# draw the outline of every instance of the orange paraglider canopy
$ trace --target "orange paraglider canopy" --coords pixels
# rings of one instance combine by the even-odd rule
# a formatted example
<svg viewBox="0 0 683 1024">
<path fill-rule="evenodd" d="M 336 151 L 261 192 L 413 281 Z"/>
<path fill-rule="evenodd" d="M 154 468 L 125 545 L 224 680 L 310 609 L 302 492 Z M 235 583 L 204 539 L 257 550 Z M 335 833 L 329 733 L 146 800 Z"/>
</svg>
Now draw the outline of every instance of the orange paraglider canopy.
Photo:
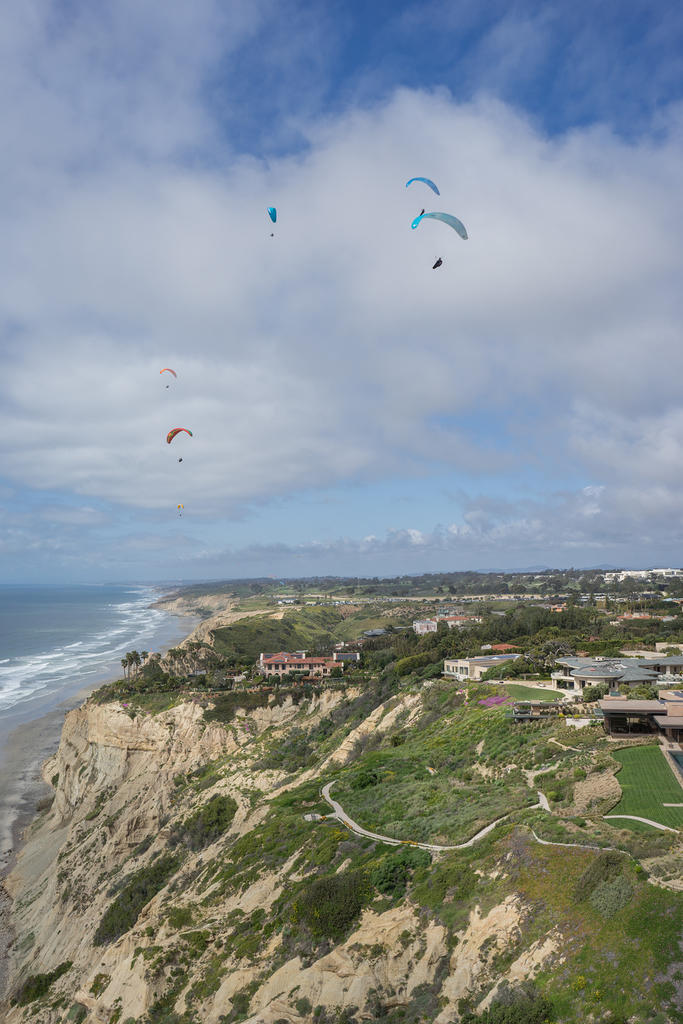
<svg viewBox="0 0 683 1024">
<path fill-rule="evenodd" d="M 189 434 L 189 436 L 193 436 L 192 431 L 187 428 L 172 428 L 167 435 L 166 442 L 170 444 L 179 432 L 185 432 Z"/>
</svg>

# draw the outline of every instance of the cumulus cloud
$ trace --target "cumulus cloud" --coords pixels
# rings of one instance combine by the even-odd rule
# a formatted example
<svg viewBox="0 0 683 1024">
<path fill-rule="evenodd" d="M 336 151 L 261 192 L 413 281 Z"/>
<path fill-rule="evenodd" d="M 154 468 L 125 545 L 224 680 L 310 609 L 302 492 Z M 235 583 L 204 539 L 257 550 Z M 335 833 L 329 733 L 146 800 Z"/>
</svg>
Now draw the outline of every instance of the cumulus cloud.
<svg viewBox="0 0 683 1024">
<path fill-rule="evenodd" d="M 674 334 L 682 303 L 677 276 L 683 254 L 676 223 L 679 147 L 676 139 L 635 149 L 604 132 L 586 132 L 550 142 L 515 112 L 494 102 L 459 105 L 448 96 L 401 92 L 379 108 L 311 125 L 308 154 L 262 166 L 240 160 L 221 174 L 141 166 L 123 178 L 100 167 L 87 181 L 69 179 L 10 232 L 0 288 L 3 309 L 16 331 L 4 377 L 2 425 L 11 477 L 31 486 L 63 486 L 127 504 L 162 508 L 177 492 L 176 470 L 163 442 L 169 426 L 188 425 L 196 437 L 183 447 L 185 484 L 209 509 L 386 471 L 416 473 L 423 460 L 495 467 L 495 444 L 484 444 L 466 427 L 467 414 L 489 409 L 504 429 L 520 403 L 534 404 L 553 440 L 560 448 L 577 404 L 598 409 L 604 426 L 634 406 L 651 411 L 676 402 L 682 356 Z M 472 236 L 466 244 L 437 222 L 408 228 L 415 206 L 430 199 L 402 187 L 416 152 L 428 152 L 446 204 L 464 218 Z M 167 392 L 158 380 L 160 364 L 178 368 L 178 383 Z M 271 240 L 264 208 L 267 202 L 277 203 L 281 217 Z M 644 387 L 656 365 L 668 367 L 652 387 Z M 447 261 L 441 273 L 430 271 L 436 254 Z"/>
<path fill-rule="evenodd" d="M 147 515 L 191 498 L 194 515 L 218 522 L 259 504 L 344 484 L 402 478 L 417 484 L 429 474 L 521 477 L 527 469 L 592 484 L 561 503 L 567 545 L 636 534 L 648 509 L 641 487 L 672 511 L 680 497 L 673 479 L 683 443 L 680 403 L 683 236 L 679 201 L 681 142 L 675 111 L 662 114 L 658 134 L 626 142 L 604 126 L 588 126 L 550 137 L 519 111 L 487 96 L 459 102 L 446 90 L 396 89 L 384 100 L 325 117 L 306 110 L 296 118 L 302 149 L 284 156 L 238 153 L 224 137 L 205 89 L 224 61 L 262 33 L 272 4 L 233 4 L 229 21 L 217 0 L 170 5 L 163 20 L 152 3 L 126 3 L 99 19 L 84 5 L 56 6 L 38 0 L 9 20 L 0 83 L 11 100 L 0 177 L 3 241 L 0 253 L 0 326 L 5 361 L 0 382 L 0 431 L 3 471 L 17 487 L 76 495 L 87 511 L 102 502 L 126 515 Z M 422 558 L 430 549 L 476 553 L 557 542 L 555 498 L 545 493 L 523 508 L 509 518 L 483 500 L 438 534 L 405 522 L 387 535 L 387 521 L 372 527 L 381 550 L 411 549 Z M 411 232 L 410 220 L 436 197 L 404 181 L 425 172 L 440 184 L 440 206 L 463 218 L 471 237 L 465 244 L 443 224 L 427 221 Z M 520 25 L 502 20 L 486 44 L 518 59 L 505 41 Z M 529 44 L 543 50 L 547 20 L 537 17 L 526 24 Z M 168 447 L 164 436 L 173 425 L 192 428 Z M 170 388 L 158 373 L 165 364 L 179 371 Z M 280 211 L 271 239 L 266 205 Z M 96 529 L 99 511 L 82 512 L 84 522 Z M 374 545 L 348 541 L 366 556 Z M 206 558 L 189 545 L 187 558 Z"/>
</svg>

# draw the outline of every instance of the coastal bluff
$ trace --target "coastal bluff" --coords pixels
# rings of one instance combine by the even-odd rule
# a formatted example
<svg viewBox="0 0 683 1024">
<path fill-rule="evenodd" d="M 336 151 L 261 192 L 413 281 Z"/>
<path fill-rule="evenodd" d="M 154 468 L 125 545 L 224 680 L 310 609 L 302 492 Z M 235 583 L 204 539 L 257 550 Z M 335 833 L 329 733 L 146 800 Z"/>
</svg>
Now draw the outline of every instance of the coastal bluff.
<svg viewBox="0 0 683 1024">
<path fill-rule="evenodd" d="M 99 703 L 94 697 L 66 716 L 58 751 L 43 766 L 43 776 L 55 796 L 30 827 L 6 886 L 12 901 L 13 935 L 0 1014 L 3 1024 L 268 1024 L 382 1020 L 395 1013 L 409 1021 L 457 1022 L 470 1010 L 481 1013 L 511 987 L 571 979 L 583 947 L 585 921 L 598 928 L 575 892 L 599 868 L 612 870 L 629 900 L 657 909 L 673 895 L 648 884 L 631 858 L 615 853 L 602 864 L 597 849 L 539 842 L 527 822 L 541 828 L 543 811 L 530 805 L 523 773 L 513 782 L 506 753 L 493 745 L 517 736 L 495 708 L 467 707 L 450 683 L 386 695 L 355 687 L 265 696 L 257 707 L 248 692 L 220 696 L 155 694 L 148 701 Z M 365 794 L 368 802 L 389 762 L 425 794 L 423 805 L 405 806 L 415 830 L 445 771 L 433 738 L 435 733 L 463 749 L 463 777 L 449 781 L 450 804 L 468 809 L 468 792 L 499 792 L 520 824 L 506 824 L 469 849 L 428 854 L 408 837 L 393 846 L 352 833 L 321 796 L 321 787 L 335 780 L 343 805 Z M 487 758 L 496 783 L 480 783 L 472 766 Z M 558 758 L 557 749 L 546 743 L 541 755 Z M 536 732 L 558 728 L 541 722 Z M 460 839 L 478 831 L 471 823 Z"/>
</svg>

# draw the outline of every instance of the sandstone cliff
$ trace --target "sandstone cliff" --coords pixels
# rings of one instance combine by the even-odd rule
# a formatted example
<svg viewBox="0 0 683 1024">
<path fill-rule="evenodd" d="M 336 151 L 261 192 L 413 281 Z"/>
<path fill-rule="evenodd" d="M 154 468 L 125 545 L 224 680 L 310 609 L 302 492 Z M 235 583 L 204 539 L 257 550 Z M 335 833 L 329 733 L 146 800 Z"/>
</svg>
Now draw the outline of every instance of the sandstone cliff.
<svg viewBox="0 0 683 1024">
<path fill-rule="evenodd" d="M 361 693 L 329 692 L 312 700 L 240 711 L 229 722 L 208 721 L 206 705 L 191 700 L 155 715 L 116 703 L 98 705 L 92 701 L 67 716 L 58 752 L 44 767 L 44 778 L 55 788 L 53 807 L 35 822 L 7 886 L 13 898 L 17 939 L 12 950 L 8 996 L 19 994 L 25 980 L 68 965 L 41 1002 L 0 1008 L 5 1024 L 57 1024 L 67 1019 L 96 1024 L 133 1024 L 247 1021 L 251 1024 L 311 1021 L 315 1006 L 338 1017 L 317 1015 L 316 1020 L 380 1019 L 394 1011 L 418 1013 L 423 1005 L 438 1024 L 459 1020 L 463 1006 L 485 1009 L 507 981 L 514 984 L 561 965 L 567 956 L 566 924 L 539 927 L 541 900 L 524 895 L 517 880 L 534 872 L 530 844 L 488 846 L 487 858 L 447 862 L 437 878 L 450 926 L 406 891 L 405 898 L 375 897 L 361 907 L 337 939 L 316 931 L 315 907 L 306 906 L 307 891 L 322 876 L 366 884 L 388 849 L 349 834 L 337 822 L 321 820 L 320 783 L 352 762 L 364 740 L 419 725 L 423 696 L 414 692 L 392 697 L 358 720 L 340 715 Z M 168 877 L 143 901 L 131 925 L 102 942 L 98 930 L 131 881 L 168 864 Z M 271 767 L 263 754 L 285 746 L 293 734 L 328 736 L 331 720 L 342 722 L 314 764 L 294 773 Z M 231 807 L 229 825 L 205 842 L 196 842 L 189 825 L 211 804 Z M 544 847 L 539 878 L 553 870 L 555 853 Z M 485 906 L 475 897 L 477 876 L 488 882 Z M 578 852 L 574 878 L 595 854 Z"/>
</svg>

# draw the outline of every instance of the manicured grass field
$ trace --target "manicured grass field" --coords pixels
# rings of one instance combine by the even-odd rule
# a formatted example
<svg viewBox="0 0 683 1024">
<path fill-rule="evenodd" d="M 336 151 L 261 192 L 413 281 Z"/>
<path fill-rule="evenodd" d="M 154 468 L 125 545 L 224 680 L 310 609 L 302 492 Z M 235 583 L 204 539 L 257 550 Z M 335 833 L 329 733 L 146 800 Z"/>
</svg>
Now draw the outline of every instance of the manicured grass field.
<svg viewBox="0 0 683 1024">
<path fill-rule="evenodd" d="M 663 803 L 683 803 L 683 788 L 677 781 L 658 745 L 636 747 L 615 751 L 613 756 L 622 766 L 617 778 L 622 790 L 622 800 L 608 813 L 613 814 L 629 814 L 647 818 L 675 828 L 683 829 L 683 807 L 664 807 Z"/>
<path fill-rule="evenodd" d="M 516 700 L 532 700 L 553 701 L 560 700 L 561 695 L 554 691 L 525 686 L 521 684 L 503 684 L 507 692 Z"/>
</svg>

